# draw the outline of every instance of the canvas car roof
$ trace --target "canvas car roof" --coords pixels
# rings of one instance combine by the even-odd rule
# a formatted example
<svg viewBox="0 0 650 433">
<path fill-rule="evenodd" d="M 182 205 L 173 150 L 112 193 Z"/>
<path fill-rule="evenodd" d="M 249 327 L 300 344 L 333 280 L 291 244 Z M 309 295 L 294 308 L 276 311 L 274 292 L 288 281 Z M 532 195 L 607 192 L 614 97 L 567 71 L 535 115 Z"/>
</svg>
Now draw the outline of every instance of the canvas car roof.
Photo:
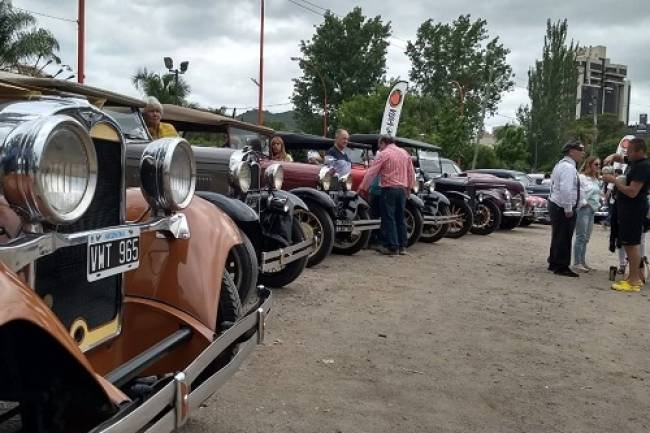
<svg viewBox="0 0 650 433">
<path fill-rule="evenodd" d="M 211 129 L 218 130 L 227 127 L 232 127 L 256 132 L 265 135 L 274 135 L 274 130 L 270 128 L 252 124 L 205 110 L 178 106 L 171 104 L 163 104 L 163 111 L 162 120 L 166 122 L 172 122 L 180 129 L 186 131 L 210 130 Z"/>
<path fill-rule="evenodd" d="M 401 137 L 394 137 L 395 141 L 397 145 L 401 147 L 414 148 L 431 151 L 439 151 L 442 149 L 438 146 L 412 139 Z M 351 134 L 350 137 L 350 141 L 358 143 L 370 144 L 371 145 L 376 144 L 381 135 L 379 134 Z"/>
<path fill-rule="evenodd" d="M 6 72 L 0 72 L 0 82 L 3 86 L 15 86 L 44 95 L 69 96 L 84 97 L 94 104 L 99 106 L 108 105 L 114 105 L 142 108 L 146 105 L 143 100 L 87 85 L 65 80 L 60 80 L 52 78 L 32 77 Z"/>
<path fill-rule="evenodd" d="M 279 131 L 274 134 L 280 136 L 283 140 L 285 144 L 285 148 L 289 150 L 302 149 L 327 150 L 334 145 L 334 139 L 310 134 L 283 131 Z M 348 145 L 353 148 L 371 149 L 370 145 L 362 143 L 349 142 Z"/>
</svg>

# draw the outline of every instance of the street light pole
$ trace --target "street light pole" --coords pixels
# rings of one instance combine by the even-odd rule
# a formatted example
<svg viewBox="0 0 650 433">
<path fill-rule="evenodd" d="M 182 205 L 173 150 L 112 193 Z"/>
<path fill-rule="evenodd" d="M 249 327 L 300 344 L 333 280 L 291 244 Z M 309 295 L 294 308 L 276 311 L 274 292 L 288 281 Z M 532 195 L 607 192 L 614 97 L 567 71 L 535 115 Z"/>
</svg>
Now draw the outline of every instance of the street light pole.
<svg viewBox="0 0 650 433">
<path fill-rule="evenodd" d="M 258 90 L 258 117 L 257 121 L 258 125 L 263 125 L 264 120 L 263 109 L 263 95 L 264 77 L 263 72 L 264 50 L 264 7 L 265 3 L 264 0 L 260 0 L 260 42 L 259 65 Z"/>
<path fill-rule="evenodd" d="M 85 0 L 78 0 L 78 18 L 77 22 L 78 26 L 78 48 L 77 46 L 78 54 L 77 73 L 78 83 L 83 84 L 84 80 L 84 61 L 85 28 Z"/>
</svg>

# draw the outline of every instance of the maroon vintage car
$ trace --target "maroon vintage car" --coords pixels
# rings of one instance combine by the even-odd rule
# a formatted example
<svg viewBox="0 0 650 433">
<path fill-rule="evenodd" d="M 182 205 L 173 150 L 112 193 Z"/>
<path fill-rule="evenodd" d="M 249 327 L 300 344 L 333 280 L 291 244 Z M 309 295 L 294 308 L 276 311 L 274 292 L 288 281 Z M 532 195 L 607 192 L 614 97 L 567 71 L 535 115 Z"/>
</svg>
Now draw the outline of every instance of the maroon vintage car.
<svg viewBox="0 0 650 433">
<path fill-rule="evenodd" d="M 482 185 L 486 188 L 493 189 L 495 184 L 501 184 L 505 186 L 505 189 L 501 189 L 495 190 L 504 196 L 498 202 L 501 212 L 501 219 L 500 228 L 510 230 L 520 225 L 522 219 L 524 215 L 524 209 L 526 202 L 527 194 L 523 185 L 519 182 L 506 179 L 502 179 L 489 174 L 473 172 L 465 172 L 464 174 L 480 189 Z"/>
</svg>

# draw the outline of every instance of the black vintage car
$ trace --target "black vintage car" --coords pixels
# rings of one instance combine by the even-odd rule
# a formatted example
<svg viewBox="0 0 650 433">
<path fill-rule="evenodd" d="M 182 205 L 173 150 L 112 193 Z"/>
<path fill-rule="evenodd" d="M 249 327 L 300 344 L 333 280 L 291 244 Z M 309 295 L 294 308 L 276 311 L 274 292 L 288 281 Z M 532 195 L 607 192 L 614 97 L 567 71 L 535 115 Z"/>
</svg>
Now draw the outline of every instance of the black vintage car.
<svg viewBox="0 0 650 433">
<path fill-rule="evenodd" d="M 246 238 L 242 248 L 234 250 L 228 262 L 228 268 L 239 288 L 246 289 L 259 283 L 272 287 L 282 287 L 294 281 L 304 270 L 309 255 L 313 250 L 314 238 L 306 236 L 299 221 L 294 215 L 295 209 L 308 209 L 306 204 L 295 195 L 279 190 L 282 186 L 282 171 L 280 167 L 267 171 L 269 182 L 263 182 L 260 171 L 258 152 L 248 146 L 242 150 L 212 147 L 237 140 L 252 141 L 258 137 L 258 130 L 264 129 L 205 111 L 164 104 L 164 121 L 172 123 L 183 137 L 192 143 L 197 166 L 196 194 L 208 201 L 227 214 L 238 226 Z M 135 185 L 139 183 L 137 172 L 138 159 L 148 140 L 148 134 L 132 140 L 127 149 L 127 183 Z M 133 131 L 147 132 L 139 112 L 122 110 L 121 115 L 115 116 L 123 123 L 137 124 Z M 260 269 L 258 275 L 249 269 Z M 256 258 L 258 263 L 251 263 L 251 257 Z"/>
</svg>

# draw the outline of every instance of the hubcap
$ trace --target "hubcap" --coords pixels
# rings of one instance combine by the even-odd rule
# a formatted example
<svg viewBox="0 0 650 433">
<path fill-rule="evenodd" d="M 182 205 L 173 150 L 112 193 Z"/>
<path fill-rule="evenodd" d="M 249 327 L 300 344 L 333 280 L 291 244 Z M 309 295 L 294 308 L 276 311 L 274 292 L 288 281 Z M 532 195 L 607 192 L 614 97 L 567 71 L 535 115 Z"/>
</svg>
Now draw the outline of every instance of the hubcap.
<svg viewBox="0 0 650 433">
<path fill-rule="evenodd" d="M 476 222 L 472 225 L 477 228 L 484 228 L 489 226 L 493 221 L 493 216 L 489 209 L 482 203 L 477 206 L 477 211 L 475 221 Z"/>
</svg>

